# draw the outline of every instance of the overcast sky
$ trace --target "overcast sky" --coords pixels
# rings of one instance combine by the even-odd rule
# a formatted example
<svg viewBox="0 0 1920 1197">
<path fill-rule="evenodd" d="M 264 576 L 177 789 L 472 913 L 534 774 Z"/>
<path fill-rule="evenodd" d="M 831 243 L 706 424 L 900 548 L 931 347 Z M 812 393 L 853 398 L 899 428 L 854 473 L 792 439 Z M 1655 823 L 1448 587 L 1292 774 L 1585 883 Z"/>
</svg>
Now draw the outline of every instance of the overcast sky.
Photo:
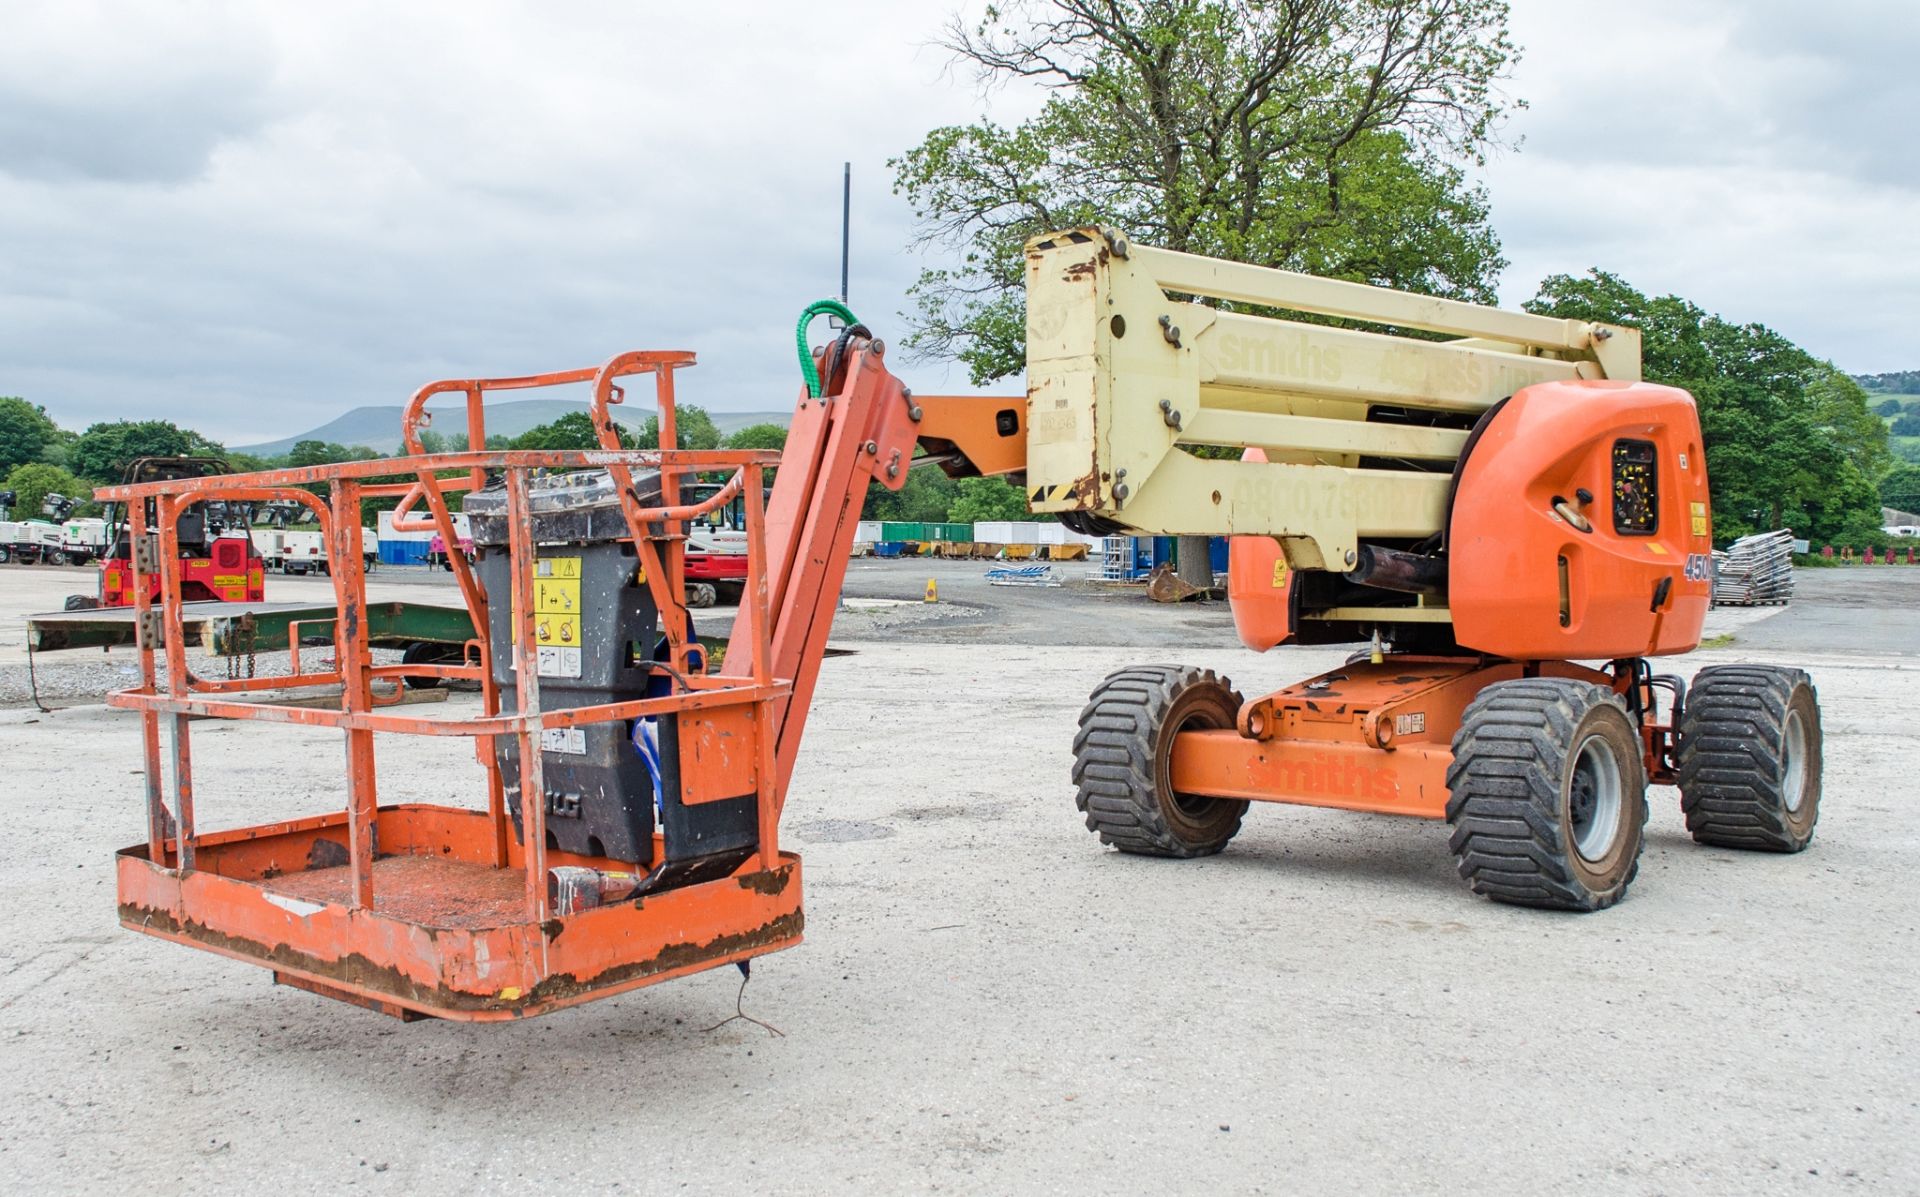
<svg viewBox="0 0 1920 1197">
<path fill-rule="evenodd" d="M 74 429 L 98 419 L 168 417 L 236 445 L 302 432 L 359 403 L 396 403 L 430 378 L 531 372 L 595 363 L 625 348 L 692 348 L 701 356 L 681 395 L 719 410 L 785 409 L 793 402 L 792 321 L 806 301 L 837 291 L 840 161 L 854 162 L 853 308 L 883 336 L 898 335 L 905 289 L 921 264 L 905 250 L 911 215 L 891 192 L 884 163 L 933 127 L 989 114 L 1014 122 L 1035 102 L 1020 90 L 983 95 L 928 45 L 947 5 L 849 0 L 831 5 L 118 3 L 0 1 L 0 393 L 27 396 Z M 1526 51 L 1508 90 L 1532 105 L 1507 128 L 1522 143 L 1484 171 L 1509 258 L 1504 300 L 1525 300 L 1544 274 L 1602 266 L 1653 292 L 1676 292 L 1736 319 L 1764 321 L 1850 371 L 1920 369 L 1920 157 L 1912 147 L 1920 105 L 1920 6 L 1906 0 L 1515 1 L 1514 32 Z M 964 373 L 931 362 L 902 369 L 920 391 L 964 387 Z"/>
</svg>

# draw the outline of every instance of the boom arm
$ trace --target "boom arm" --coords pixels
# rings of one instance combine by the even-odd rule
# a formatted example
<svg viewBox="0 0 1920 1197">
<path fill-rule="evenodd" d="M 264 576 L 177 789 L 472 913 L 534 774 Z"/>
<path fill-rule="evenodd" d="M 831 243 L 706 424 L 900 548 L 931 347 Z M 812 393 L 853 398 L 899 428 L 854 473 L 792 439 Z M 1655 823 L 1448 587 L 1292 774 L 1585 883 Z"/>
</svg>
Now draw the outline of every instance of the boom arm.
<svg viewBox="0 0 1920 1197">
<path fill-rule="evenodd" d="M 953 472 L 1000 473 L 1020 468 L 1024 451 L 1022 404 L 997 397 L 916 398 L 885 368 L 883 342 L 851 335 L 822 360 L 822 395 L 816 399 L 803 390 L 788 435 L 765 515 L 770 628 L 755 628 L 748 603 L 741 606 L 720 673 L 738 675 L 746 670 L 747 648 L 763 633 L 770 641 L 772 674 L 793 681 L 792 693 L 777 710 L 775 742 L 776 794 L 784 799 L 846 573 L 863 501 L 872 480 L 897 491 L 905 482 L 918 441 Z"/>
<path fill-rule="evenodd" d="M 1038 237 L 1027 245 L 1028 495 L 1034 511 L 1086 514 L 1142 534 L 1274 535 L 1294 569 L 1349 569 L 1363 538 L 1422 538 L 1442 528 L 1450 465 L 1461 454 L 1474 418 L 1497 401 L 1534 382 L 1639 377 L 1638 331 L 1526 314 L 1140 246 L 1111 231 L 1087 229 Z M 1265 460 L 1207 460 L 1182 450 L 1199 446 L 1262 449 Z M 1447 335 L 1443 341 L 1315 322 L 1326 318 Z M 1248 308 L 1294 312 L 1306 319 L 1250 314 Z M 1175 296 L 1225 301 L 1216 308 Z"/>
</svg>

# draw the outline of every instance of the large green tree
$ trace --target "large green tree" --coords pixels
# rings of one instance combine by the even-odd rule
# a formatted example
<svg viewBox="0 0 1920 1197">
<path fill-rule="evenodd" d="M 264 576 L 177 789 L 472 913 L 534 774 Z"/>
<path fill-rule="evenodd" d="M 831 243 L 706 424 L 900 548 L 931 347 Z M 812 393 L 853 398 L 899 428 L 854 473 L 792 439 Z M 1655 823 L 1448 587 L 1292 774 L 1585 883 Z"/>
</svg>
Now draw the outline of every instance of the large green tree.
<svg viewBox="0 0 1920 1197">
<path fill-rule="evenodd" d="M 306 439 L 298 442 L 290 449 L 284 460 L 287 466 L 298 467 L 376 459 L 382 455 L 377 451 L 362 445 L 348 446 L 316 439 Z"/>
<path fill-rule="evenodd" d="M 56 493 L 77 502 L 73 515 L 90 513 L 94 509 L 91 503 L 92 485 L 58 466 L 45 463 L 27 463 L 15 467 L 6 476 L 2 489 L 16 492 L 12 518 L 21 520 L 43 518 L 42 503 L 47 494 Z"/>
<path fill-rule="evenodd" d="M 1502 262 L 1482 191 L 1467 184 L 1460 168 L 1486 149 L 1503 108 L 1495 86 L 1515 56 L 1501 0 L 1024 0 L 991 9 L 979 25 L 950 24 L 942 44 L 987 84 L 1024 79 L 1052 88 L 1040 114 L 1012 128 L 989 121 L 937 129 L 893 163 L 896 187 L 916 209 L 918 243 L 954 256 L 954 265 L 924 271 L 912 291 L 918 310 L 909 344 L 922 352 L 959 355 L 979 384 L 1016 372 L 1023 364 L 1022 244 L 1035 233 L 1087 223 L 1116 224 L 1143 243 L 1467 299 L 1489 300 Z"/>
<path fill-rule="evenodd" d="M 934 465 L 923 465 L 909 470 L 905 481 L 898 491 L 889 490 L 877 481 L 871 482 L 863 504 L 862 519 L 867 520 L 919 522 L 927 521 L 944 522 L 959 494 L 957 483 Z"/>
<path fill-rule="evenodd" d="M 537 426 L 519 435 L 512 443 L 513 448 L 523 450 L 573 450 L 596 449 L 601 447 L 590 415 L 583 410 L 564 415 L 549 423 Z M 623 447 L 635 447 L 635 438 L 629 430 L 615 424 Z"/>
<path fill-rule="evenodd" d="M 956 484 L 957 496 L 947 512 L 947 520 L 956 523 L 971 523 L 983 521 L 1023 521 L 1035 518 L 1029 514 L 1025 495 L 1021 490 L 999 477 L 971 477 L 958 480 Z"/>
<path fill-rule="evenodd" d="M 39 460 L 59 439 L 59 430 L 43 408 L 18 397 L 0 397 L 0 472 L 8 471 L 17 466 Z"/>
<path fill-rule="evenodd" d="M 1550 276 L 1526 307 L 1535 313 L 1637 326 L 1643 333 L 1643 372 L 1648 380 L 1686 388 L 1697 401 L 1705 440 L 1716 536 L 1723 540 L 1757 530 L 1788 527 L 1818 542 L 1859 535 L 1879 525 L 1875 482 L 1889 462 L 1885 428 L 1867 407 L 1867 394 L 1858 384 L 1767 326 L 1731 322 L 1677 296 L 1648 297 L 1618 276 L 1597 269 L 1582 277 Z"/>
<path fill-rule="evenodd" d="M 1019 80 L 1051 89 L 1040 114 L 1011 128 L 991 121 L 937 129 L 890 165 L 917 217 L 916 242 L 953 260 L 923 272 L 910 291 L 917 309 L 907 344 L 922 354 L 959 357 L 977 385 L 1020 371 L 1024 363 L 1023 244 L 1034 234 L 1085 224 L 1114 224 L 1148 245 L 1485 302 L 1503 265 L 1483 191 L 1468 184 L 1461 170 L 1487 148 L 1504 107 L 1495 87 L 1515 57 L 1504 0 L 1013 0 L 972 26 L 955 17 L 942 44 L 986 85 Z M 1184 537 L 1177 552 L 1183 578 L 1211 581 L 1204 538 Z"/>
<path fill-rule="evenodd" d="M 782 425 L 766 422 L 744 426 L 725 438 L 725 447 L 729 449 L 758 450 L 779 450 L 784 448 L 788 430 Z"/>
<path fill-rule="evenodd" d="M 116 483 L 122 480 L 127 463 L 141 456 L 179 456 L 222 455 L 221 445 L 189 429 L 183 429 L 166 420 L 122 421 L 91 424 L 68 449 L 68 466 L 75 474 L 98 483 Z"/>
<path fill-rule="evenodd" d="M 1879 486 L 1879 501 L 1885 506 L 1907 513 L 1920 513 L 1920 465 L 1904 462 L 1894 466 L 1881 480 Z"/>
<path fill-rule="evenodd" d="M 719 448 L 723 439 L 711 416 L 700 406 L 689 404 L 675 404 L 675 441 L 680 449 L 709 450 Z M 655 448 L 659 446 L 659 419 L 657 414 L 649 417 L 637 442 L 639 448 Z"/>
</svg>

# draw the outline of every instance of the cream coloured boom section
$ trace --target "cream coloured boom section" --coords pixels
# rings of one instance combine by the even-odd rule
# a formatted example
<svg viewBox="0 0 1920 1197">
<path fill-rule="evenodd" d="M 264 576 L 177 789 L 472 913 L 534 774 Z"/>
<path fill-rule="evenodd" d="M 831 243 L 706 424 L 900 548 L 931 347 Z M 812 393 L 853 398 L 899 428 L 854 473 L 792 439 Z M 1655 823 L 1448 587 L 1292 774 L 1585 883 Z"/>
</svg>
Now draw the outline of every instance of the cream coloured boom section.
<svg viewBox="0 0 1920 1197">
<path fill-rule="evenodd" d="M 1147 534 L 1264 534 L 1278 537 L 1294 567 L 1345 569 L 1365 538 L 1422 537 L 1440 530 L 1449 478 L 1445 472 L 1359 467 L 1361 458 L 1450 463 L 1466 444 L 1465 430 L 1368 421 L 1377 408 L 1474 414 L 1529 384 L 1578 378 L 1638 379 L 1641 364 L 1638 331 L 1539 316 L 1140 246 L 1109 230 L 1084 229 L 1038 237 L 1027 245 L 1028 490 L 1034 511 L 1092 513 Z M 1171 294 L 1439 334 L 1445 341 L 1228 311 Z M 1181 450 L 1183 444 L 1263 449 L 1267 462 L 1202 459 Z"/>
</svg>

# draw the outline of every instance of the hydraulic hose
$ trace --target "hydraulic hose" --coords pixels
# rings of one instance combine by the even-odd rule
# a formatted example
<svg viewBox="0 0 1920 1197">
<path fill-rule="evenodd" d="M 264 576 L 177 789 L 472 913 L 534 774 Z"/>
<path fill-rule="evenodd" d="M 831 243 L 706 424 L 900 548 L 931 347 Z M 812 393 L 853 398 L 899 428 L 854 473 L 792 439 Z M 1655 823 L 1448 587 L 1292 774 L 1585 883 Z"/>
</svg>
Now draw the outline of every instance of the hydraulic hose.
<svg viewBox="0 0 1920 1197">
<path fill-rule="evenodd" d="M 796 331 L 796 346 L 801 369 L 811 397 L 820 398 L 822 385 L 809 348 L 807 336 L 810 323 L 817 315 L 826 314 L 837 316 L 850 327 L 858 322 L 848 307 L 836 300 L 822 299 L 811 304 L 801 313 Z"/>
</svg>

